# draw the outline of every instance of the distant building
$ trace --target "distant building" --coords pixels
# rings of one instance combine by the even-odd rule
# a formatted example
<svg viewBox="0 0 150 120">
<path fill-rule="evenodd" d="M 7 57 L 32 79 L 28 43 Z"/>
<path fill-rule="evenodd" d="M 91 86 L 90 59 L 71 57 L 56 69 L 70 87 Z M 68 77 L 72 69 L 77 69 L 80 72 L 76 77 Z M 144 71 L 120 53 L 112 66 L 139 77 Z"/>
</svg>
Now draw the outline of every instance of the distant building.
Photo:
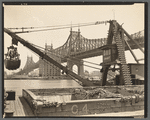
<svg viewBox="0 0 150 120">
<path fill-rule="evenodd" d="M 101 77 L 101 72 L 99 71 L 92 71 L 92 74 L 91 72 L 90 76 L 95 77 L 95 76 L 100 77 Z"/>
<path fill-rule="evenodd" d="M 84 77 L 87 78 L 91 75 L 89 73 L 86 69 L 84 72 Z"/>
<path fill-rule="evenodd" d="M 28 76 L 34 77 L 38 77 L 39 75 L 39 68 L 38 68 L 36 69 L 35 69 L 32 71 L 28 73 Z"/>
<path fill-rule="evenodd" d="M 39 76 L 43 77 L 56 76 L 60 76 L 60 69 L 51 63 L 47 61 L 40 58 L 39 61 L 40 59 L 39 64 Z M 56 61 L 60 63 L 61 63 L 61 60 L 59 56 L 58 55 L 54 55 L 53 50 L 53 46 L 51 45 L 47 45 L 46 43 L 45 48 L 45 54 L 46 54 L 52 58 Z"/>
</svg>

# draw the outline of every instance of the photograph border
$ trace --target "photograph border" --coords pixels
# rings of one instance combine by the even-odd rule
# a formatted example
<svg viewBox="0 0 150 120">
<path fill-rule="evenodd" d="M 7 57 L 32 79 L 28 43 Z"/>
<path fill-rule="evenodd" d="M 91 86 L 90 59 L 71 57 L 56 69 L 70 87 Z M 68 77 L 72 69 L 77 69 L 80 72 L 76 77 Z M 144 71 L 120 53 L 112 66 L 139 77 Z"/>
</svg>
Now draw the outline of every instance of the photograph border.
<svg viewBox="0 0 150 120">
<path fill-rule="evenodd" d="M 99 1 L 93 2 L 95 1 L 91 2 L 86 1 L 88 0 L 81 2 L 83 1 L 79 2 L 73 2 L 69 1 L 65 2 L 50 2 L 52 1 L 48 2 L 44 2 L 46 1 L 42 2 L 41 1 L 35 2 L 20 2 L 20 0 L 16 2 L 8 2 L 2 1 L 1 3 L 2 5 L 0 6 L 4 6 L 3 5 L 4 2 L 6 6 L 7 5 L 22 5 L 20 4 L 26 5 L 26 3 L 29 5 L 47 5 L 48 3 L 52 5 L 100 5 L 98 4 L 107 5 L 117 5 L 115 4 L 119 5 L 123 5 L 121 4 L 125 5 L 135 3 L 145 3 L 145 74 L 144 72 L 145 76 L 145 111 L 144 109 L 145 114 L 144 117 L 147 118 L 148 116 L 148 106 L 149 108 L 148 101 L 149 103 L 148 97 L 149 99 L 148 94 L 148 88 L 149 90 L 148 86 L 150 85 L 148 82 L 149 75 L 148 72 L 149 71 L 148 66 L 149 68 L 148 64 L 149 54 L 148 56 L 149 50 L 148 48 L 149 44 L 148 40 L 149 41 L 148 33 L 150 33 L 148 30 L 149 26 L 150 27 L 148 23 L 148 19 L 149 15 L 148 16 L 149 11 L 148 11 L 149 6 L 148 2 L 150 1 L 129 2 L 127 1 L 115 2 L 114 1 L 108 2 L 103 2 Z M 2 25 L 1 34 L 2 41 L 1 42 L 2 48 L 1 52 L 2 58 L 1 66 L 2 64 L 2 72 L 0 73 L 2 73 L 1 77 L 2 75 L 2 79 L 1 82 L 2 80 L 1 86 L 2 84 L 2 104 L 4 104 L 3 97 L 4 99 L 4 91 L 3 93 L 4 87 L 4 66 L 3 68 L 4 62 L 4 55 L 3 57 L 4 53 L 4 30 L 3 32 L 4 24 L 4 11 L 3 7 L 2 8 L 2 23 L 1 21 Z M 3 105 L 2 107 L 2 111 L 1 114 L 3 111 Z M 89 117 L 92 118 L 97 118 L 95 117 Z M 50 118 L 54 118 L 52 117 L 47 117 Z M 65 117 L 60 117 L 63 118 L 67 118 Z M 102 117 L 97 117 L 100 118 L 104 118 Z M 21 117 L 16 117 L 19 118 Z M 81 118 L 83 118 L 82 116 Z M 118 116 L 117 118 L 119 118 Z M 123 118 L 122 116 L 121 118 Z"/>
</svg>

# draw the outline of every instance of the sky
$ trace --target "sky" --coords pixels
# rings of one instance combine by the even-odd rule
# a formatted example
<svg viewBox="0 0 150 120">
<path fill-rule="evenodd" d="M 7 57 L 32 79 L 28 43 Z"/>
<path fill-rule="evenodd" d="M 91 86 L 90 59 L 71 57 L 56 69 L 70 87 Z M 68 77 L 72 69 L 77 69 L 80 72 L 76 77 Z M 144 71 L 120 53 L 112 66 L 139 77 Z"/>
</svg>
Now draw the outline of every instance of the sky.
<svg viewBox="0 0 150 120">
<path fill-rule="evenodd" d="M 130 34 L 136 33 L 136 32 L 144 30 L 144 4 L 138 3 L 139 4 L 127 5 L 72 5 L 45 5 L 47 6 L 41 5 L 36 6 L 26 5 L 28 6 L 3 5 L 4 9 L 4 27 L 7 28 L 33 27 L 50 26 L 54 25 L 58 25 L 75 24 L 87 23 L 91 22 L 111 20 L 117 20 L 118 24 L 123 24 L 123 28 Z M 46 42 L 48 45 L 53 44 L 53 49 L 62 46 L 66 42 L 68 37 L 70 33 L 70 28 L 66 29 L 37 32 L 20 34 L 17 34 L 24 39 L 32 43 L 45 48 Z M 103 38 L 107 38 L 109 28 L 109 24 L 104 24 L 100 25 L 84 27 L 80 27 L 81 35 L 89 39 Z M 17 47 L 20 55 L 21 63 L 20 69 L 24 67 L 26 62 L 27 56 L 32 56 L 35 63 L 39 60 L 38 56 L 30 50 L 19 43 Z M 11 37 L 4 33 L 4 55 L 7 51 L 7 47 L 11 45 Z M 92 57 L 94 58 L 84 59 L 87 61 L 93 62 L 98 64 L 102 62 L 102 56 Z M 134 59 L 128 50 L 126 54 L 127 63 L 135 63 Z M 136 54 L 138 59 L 145 57 L 140 50 L 134 50 L 135 54 Z M 88 67 L 83 67 L 90 72 L 95 70 Z M 13 71 L 11 70 L 9 71 L 5 69 L 9 73 L 19 71 L 17 70 Z M 79 28 L 73 28 L 73 31 L 77 31 Z M 85 63 L 87 66 L 91 64 Z M 102 67 L 96 66 L 94 66 L 100 68 Z"/>
</svg>

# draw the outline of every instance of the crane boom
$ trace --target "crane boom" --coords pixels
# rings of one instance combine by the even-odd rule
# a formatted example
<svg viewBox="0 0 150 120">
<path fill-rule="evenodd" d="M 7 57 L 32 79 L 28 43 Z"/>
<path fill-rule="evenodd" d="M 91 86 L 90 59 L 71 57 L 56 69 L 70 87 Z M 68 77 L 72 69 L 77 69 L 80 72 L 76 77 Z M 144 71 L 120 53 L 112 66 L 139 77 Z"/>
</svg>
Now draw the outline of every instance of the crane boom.
<svg viewBox="0 0 150 120">
<path fill-rule="evenodd" d="M 46 60 L 50 62 L 65 72 L 65 73 L 78 80 L 81 81 L 83 86 L 94 86 L 94 84 L 90 81 L 88 79 L 84 79 L 80 76 L 70 70 L 66 69 L 68 68 L 64 66 L 59 63 L 47 55 L 42 52 L 31 44 L 22 38 L 17 35 L 13 32 L 5 28 L 4 27 L 4 32 L 11 36 L 12 37 L 12 41 L 17 42 L 19 42 L 34 52 L 40 56 L 41 58 Z"/>
</svg>

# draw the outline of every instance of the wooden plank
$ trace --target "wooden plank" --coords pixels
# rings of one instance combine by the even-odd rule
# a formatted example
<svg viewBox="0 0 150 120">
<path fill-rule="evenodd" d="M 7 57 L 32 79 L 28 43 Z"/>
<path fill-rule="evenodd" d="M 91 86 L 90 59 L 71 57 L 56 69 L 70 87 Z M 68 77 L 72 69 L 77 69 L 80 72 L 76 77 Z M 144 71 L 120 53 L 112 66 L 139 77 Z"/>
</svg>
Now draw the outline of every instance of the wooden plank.
<svg viewBox="0 0 150 120">
<path fill-rule="evenodd" d="M 15 101 L 12 101 L 12 104 L 14 112 L 13 116 L 17 116 L 16 106 L 15 105 Z"/>
<path fill-rule="evenodd" d="M 16 116 L 21 116 L 21 112 L 19 106 L 17 102 L 17 100 L 14 101 L 15 107 Z"/>
<path fill-rule="evenodd" d="M 14 107 L 13 101 L 10 101 L 9 105 L 10 103 L 10 109 L 12 109 L 13 111 Z"/>
<path fill-rule="evenodd" d="M 10 109 L 14 111 L 15 113 L 15 110 L 14 101 L 10 101 Z"/>
<path fill-rule="evenodd" d="M 13 116 L 17 116 L 18 114 L 16 110 L 16 105 L 14 100 L 12 103 L 14 107 L 14 112 Z"/>
<path fill-rule="evenodd" d="M 25 107 L 22 102 L 20 98 L 21 97 L 18 98 L 20 102 L 22 105 L 24 112 L 25 116 L 28 116 L 28 113 L 26 109 L 25 108 Z M 25 100 L 25 102 L 26 102 L 26 101 Z"/>
<path fill-rule="evenodd" d="M 18 102 L 18 98 L 16 96 L 15 105 L 16 106 L 15 109 L 16 107 L 15 111 L 17 112 L 17 116 L 23 116 L 23 114 L 21 108 L 21 107 Z"/>
<path fill-rule="evenodd" d="M 4 111 L 6 113 L 10 112 L 11 111 L 12 111 L 14 115 L 14 110 L 15 112 L 13 102 L 14 101 L 10 100 L 6 102 L 6 107 Z"/>
<path fill-rule="evenodd" d="M 19 97 L 17 97 L 17 101 L 21 111 L 23 117 L 24 115 L 25 117 L 25 114 L 22 103 L 20 101 Z"/>
<path fill-rule="evenodd" d="M 27 116 L 34 116 L 34 115 L 30 107 L 26 101 L 23 97 L 19 97 L 21 103 L 23 107 L 25 115 L 25 116 L 29 117 Z"/>
<path fill-rule="evenodd" d="M 8 101 L 6 102 L 6 106 L 5 110 L 10 110 L 10 101 Z"/>
</svg>

